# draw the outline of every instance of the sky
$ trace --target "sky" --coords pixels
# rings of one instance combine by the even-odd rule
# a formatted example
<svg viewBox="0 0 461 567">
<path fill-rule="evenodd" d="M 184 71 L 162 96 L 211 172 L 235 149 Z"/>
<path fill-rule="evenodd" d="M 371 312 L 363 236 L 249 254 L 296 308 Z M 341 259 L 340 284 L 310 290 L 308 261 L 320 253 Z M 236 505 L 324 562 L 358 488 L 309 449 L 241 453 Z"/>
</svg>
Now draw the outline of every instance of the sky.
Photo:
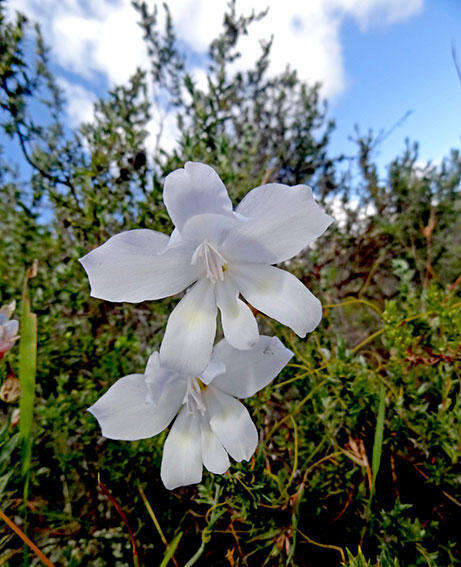
<svg viewBox="0 0 461 567">
<path fill-rule="evenodd" d="M 389 133 L 377 149 L 376 159 L 382 168 L 403 149 L 407 137 L 420 143 L 422 161 L 438 162 L 452 147 L 459 147 L 461 138 L 461 81 L 457 75 L 451 52 L 452 43 L 456 46 L 461 66 L 461 0 L 237 0 L 237 8 L 246 13 L 253 8 L 258 11 L 270 7 L 265 19 L 251 27 L 251 33 L 240 42 L 243 56 L 235 66 L 240 69 L 250 68 L 258 53 L 259 40 L 274 35 L 270 74 L 280 72 L 288 62 L 297 69 L 301 78 L 309 82 L 321 81 L 323 95 L 329 100 L 330 116 L 335 119 L 337 127 L 332 139 L 331 152 L 352 155 L 355 146 L 349 139 L 356 123 L 363 132 L 370 128 Z M 52 63 L 67 98 L 67 112 L 72 125 L 91 119 L 93 102 L 113 85 L 127 80 L 138 65 L 147 66 L 147 56 L 134 10 L 128 0 L 10 0 L 8 8 L 20 10 L 41 24 L 46 42 L 51 48 Z M 169 4 L 178 35 L 199 82 L 205 79 L 203 63 L 208 45 L 219 30 L 227 0 L 170 0 Z M 174 119 L 167 120 L 162 143 L 167 149 L 175 142 Z M 154 140 L 158 118 L 154 113 L 150 125 Z"/>
</svg>

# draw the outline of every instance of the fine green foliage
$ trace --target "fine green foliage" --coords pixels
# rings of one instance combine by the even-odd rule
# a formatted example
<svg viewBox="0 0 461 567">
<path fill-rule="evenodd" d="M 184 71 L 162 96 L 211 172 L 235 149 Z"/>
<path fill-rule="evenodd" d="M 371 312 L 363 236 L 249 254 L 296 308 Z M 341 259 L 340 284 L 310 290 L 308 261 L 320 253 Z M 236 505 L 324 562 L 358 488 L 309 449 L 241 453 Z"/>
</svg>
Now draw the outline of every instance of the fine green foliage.
<svg viewBox="0 0 461 567">
<path fill-rule="evenodd" d="M 13 460 L 13 454 L 20 442 L 21 438 L 19 432 L 12 434 L 9 432 L 10 425 L 9 421 L 5 421 L 0 430 L 0 497 L 4 492 L 9 480 L 17 471 L 17 467 Z"/>
<path fill-rule="evenodd" d="M 65 101 L 49 68 L 47 52 L 39 31 L 21 16 L 10 22 L 0 1 L 0 116 L 2 132 L 0 159 L 0 303 L 20 301 L 25 272 L 37 258 L 37 276 L 29 281 L 29 300 L 22 301 L 21 342 L 0 360 L 0 380 L 17 373 L 23 390 L 19 402 L 0 401 L 0 509 L 19 524 L 25 520 L 20 435 L 35 446 L 26 461 L 29 486 L 27 509 L 28 536 L 56 566 L 133 566 L 133 550 L 126 522 L 135 538 L 140 565 L 185 565 L 242 566 L 453 567 L 459 563 L 459 426 L 460 408 L 459 353 L 461 323 L 459 277 L 460 153 L 454 149 L 438 166 L 419 164 L 417 146 L 409 143 L 381 174 L 372 159 L 380 136 L 356 134 L 357 156 L 331 156 L 329 141 L 334 124 L 316 86 L 303 84 L 291 68 L 275 78 L 267 75 L 271 42 L 264 43 L 253 70 L 232 75 L 232 64 L 238 56 L 238 41 L 263 14 L 240 16 L 231 1 L 222 28 L 210 46 L 206 86 L 199 88 L 179 47 L 167 8 L 164 28 L 160 28 L 158 12 L 139 1 L 134 2 L 152 62 L 148 73 L 140 69 L 127 84 L 115 86 L 96 103 L 92 122 L 69 131 L 63 111 Z M 234 463 L 223 477 L 205 472 L 201 485 L 166 491 L 160 479 L 160 462 L 166 433 L 134 443 L 103 439 L 96 422 L 86 410 L 119 376 L 142 371 L 149 355 L 160 343 L 168 315 L 178 298 L 134 304 L 115 304 L 90 298 L 88 281 L 77 259 L 119 231 L 142 227 L 169 233 L 172 228 L 161 199 L 164 176 L 187 160 L 207 162 L 219 172 L 235 203 L 251 188 L 266 182 L 308 183 L 325 208 L 334 208 L 338 223 L 287 266 L 324 304 L 323 323 L 305 340 L 258 313 L 260 331 L 278 336 L 296 355 L 274 382 L 245 403 L 260 432 L 260 443 L 251 462 Z M 176 147 L 167 151 L 148 139 L 153 100 L 164 102 L 176 116 L 179 132 Z M 23 565 L 22 544 L 3 523 L 0 527 L 0 565 Z M 5 148 L 15 147 L 19 170 L 5 156 Z M 35 330 L 31 311 L 37 315 L 37 365 L 34 385 Z M 29 565 L 41 564 L 29 551 Z"/>
</svg>

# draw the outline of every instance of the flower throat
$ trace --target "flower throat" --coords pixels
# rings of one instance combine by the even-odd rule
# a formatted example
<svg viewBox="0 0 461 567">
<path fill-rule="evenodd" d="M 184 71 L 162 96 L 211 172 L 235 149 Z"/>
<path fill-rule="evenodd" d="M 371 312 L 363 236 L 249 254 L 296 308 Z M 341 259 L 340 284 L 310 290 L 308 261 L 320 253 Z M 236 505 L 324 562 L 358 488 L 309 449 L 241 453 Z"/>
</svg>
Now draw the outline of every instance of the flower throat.
<svg viewBox="0 0 461 567">
<path fill-rule="evenodd" d="M 197 247 L 192 256 L 191 263 L 193 265 L 197 265 L 201 260 L 204 264 L 206 276 L 213 284 L 224 280 L 224 272 L 226 268 L 226 260 L 209 241 L 206 240 Z"/>
</svg>

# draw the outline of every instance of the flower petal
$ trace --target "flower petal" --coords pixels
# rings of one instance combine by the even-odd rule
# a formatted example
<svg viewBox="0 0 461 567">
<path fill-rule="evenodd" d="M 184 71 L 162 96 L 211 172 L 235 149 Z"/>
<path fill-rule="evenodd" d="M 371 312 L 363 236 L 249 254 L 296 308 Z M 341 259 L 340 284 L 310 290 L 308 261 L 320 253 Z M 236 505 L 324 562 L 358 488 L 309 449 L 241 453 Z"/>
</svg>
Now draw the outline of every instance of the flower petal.
<svg viewBox="0 0 461 567">
<path fill-rule="evenodd" d="M 16 307 L 16 301 L 14 300 L 8 304 L 3 305 L 0 309 L 0 325 L 4 324 L 4 322 L 10 318 Z"/>
<path fill-rule="evenodd" d="M 239 398 L 244 398 L 252 396 L 271 382 L 285 366 L 294 354 L 285 347 L 278 338 L 263 335 L 259 337 L 258 343 L 250 350 L 238 350 L 229 345 L 226 340 L 221 340 L 214 348 L 213 357 L 225 364 L 226 369 L 224 373 L 217 376 L 212 382 L 212 386 L 226 393 Z"/>
<path fill-rule="evenodd" d="M 203 372 L 210 360 L 216 329 L 216 321 L 217 311 L 215 295 L 213 285 L 207 280 L 201 280 L 194 285 L 181 300 L 170 315 L 160 350 L 160 356 L 162 365 L 188 375 L 198 375 Z"/>
<path fill-rule="evenodd" d="M 164 183 L 163 200 L 174 225 L 180 230 L 188 219 L 196 215 L 204 213 L 233 214 L 231 201 L 224 185 L 216 172 L 208 165 L 196 162 L 187 162 L 184 167 L 174 171 L 167 176 Z"/>
<path fill-rule="evenodd" d="M 200 482 L 202 477 L 202 459 L 200 415 L 187 412 L 187 407 L 183 407 L 172 427 L 166 440 L 164 447 L 161 468 L 161 477 L 164 484 L 167 489 L 171 490 L 180 486 L 184 486 Z"/>
<path fill-rule="evenodd" d="M 200 376 L 200 381 L 207 385 L 217 376 L 225 372 L 225 365 L 221 362 L 214 360 L 213 355 L 211 360 L 203 372 Z"/>
<path fill-rule="evenodd" d="M 236 212 L 249 218 L 246 223 L 245 230 L 248 235 L 253 237 L 275 254 L 274 264 L 287 260 L 297 254 L 310 243 L 320 236 L 333 221 L 314 200 L 311 188 L 305 185 L 299 185 L 292 187 L 275 183 L 261 186 L 254 189 L 245 196 L 236 208 Z"/>
<path fill-rule="evenodd" d="M 115 382 L 103 396 L 92 406 L 88 409 L 98 421 L 102 431 L 102 435 L 111 439 L 128 440 L 135 440 L 152 437 L 167 427 L 182 404 L 186 386 L 183 381 L 178 381 L 174 387 L 164 391 L 157 404 L 153 404 L 149 400 L 149 394 L 144 375 L 140 374 L 133 374 L 124 377 Z"/>
<path fill-rule="evenodd" d="M 226 451 L 211 429 L 209 422 L 205 416 L 202 416 L 201 421 L 201 440 L 202 458 L 204 466 L 211 472 L 217 474 L 224 474 L 230 465 L 229 457 Z"/>
<path fill-rule="evenodd" d="M 224 335 L 227 341 L 236 349 L 250 349 L 257 343 L 259 336 L 258 326 L 255 318 L 249 307 L 242 301 L 238 297 L 239 293 L 237 287 L 233 284 L 229 278 L 225 278 L 223 282 L 216 283 L 216 298 L 217 304 L 221 312 L 221 317 Z"/>
<path fill-rule="evenodd" d="M 118 234 L 112 237 L 105 243 L 83 257 L 80 261 L 88 275 L 91 286 L 91 296 L 114 302 L 124 301 L 136 303 L 140 301 L 158 299 L 179 293 L 197 279 L 197 269 L 190 264 L 190 256 L 180 245 L 162 254 L 168 243 L 168 236 L 158 232 L 146 229 L 138 229 Z"/>
<path fill-rule="evenodd" d="M 320 323 L 322 316 L 322 309 L 320 301 L 294 276 L 288 272 L 271 266 L 257 265 L 245 265 L 232 266 L 232 274 L 236 281 L 242 294 L 253 307 L 293 329 L 293 331 L 301 337 L 305 336 L 307 332 L 312 332 Z"/>
<path fill-rule="evenodd" d="M 148 390 L 148 400 L 152 402 L 155 405 L 161 402 L 169 390 L 179 389 L 179 390 L 183 395 L 187 387 L 184 381 L 184 377 L 180 376 L 175 370 L 167 368 L 161 365 L 159 353 L 156 351 L 151 354 L 148 360 L 145 371 L 145 379 Z"/>
<path fill-rule="evenodd" d="M 19 323 L 17 320 L 13 319 L 9 320 L 3 325 L 2 326 L 4 334 L 5 337 L 9 337 L 11 338 L 16 336 L 19 330 Z"/>
<path fill-rule="evenodd" d="M 210 426 L 213 432 L 233 459 L 237 461 L 249 460 L 255 451 L 258 441 L 258 434 L 255 426 L 246 408 L 239 401 L 232 397 L 209 385 L 203 392 L 203 399 L 209 413 L 210 419 Z"/>
</svg>

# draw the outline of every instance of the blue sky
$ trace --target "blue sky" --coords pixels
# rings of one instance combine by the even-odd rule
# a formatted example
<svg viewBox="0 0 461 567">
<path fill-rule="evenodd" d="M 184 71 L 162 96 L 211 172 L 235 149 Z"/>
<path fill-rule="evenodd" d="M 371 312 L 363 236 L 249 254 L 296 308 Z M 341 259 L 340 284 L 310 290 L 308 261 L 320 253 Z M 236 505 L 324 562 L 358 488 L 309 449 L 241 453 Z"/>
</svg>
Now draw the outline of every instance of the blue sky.
<svg viewBox="0 0 461 567">
<path fill-rule="evenodd" d="M 403 145 L 406 137 L 419 142 L 422 160 L 439 160 L 452 148 L 460 146 L 461 134 L 461 84 L 457 76 L 451 53 L 451 44 L 455 41 L 461 65 L 461 0 L 434 0 L 426 2 L 421 13 L 405 21 L 392 26 L 376 27 L 368 33 L 362 33 L 354 22 L 348 20 L 342 31 L 345 65 L 348 76 L 348 83 L 344 92 L 332 101 L 331 112 L 336 117 L 338 128 L 333 141 L 333 148 L 347 152 L 352 145 L 346 141 L 356 122 L 363 129 L 370 127 L 387 131 L 408 111 L 413 112 L 401 125 L 392 132 L 379 148 L 379 161 L 381 165 L 388 163 Z"/>
<path fill-rule="evenodd" d="M 330 113 L 337 123 L 331 146 L 333 153 L 353 154 L 354 146 L 348 139 L 357 123 L 363 132 L 371 127 L 376 131 L 390 129 L 408 111 L 413 112 L 378 148 L 378 162 L 382 169 L 403 147 L 405 137 L 420 142 L 422 160 L 440 160 L 453 147 L 459 146 L 461 130 L 461 87 L 451 55 L 451 43 L 455 42 L 461 62 L 461 0 L 253 0 L 239 2 L 244 11 L 270 6 L 269 14 L 242 43 L 243 58 L 237 63 L 239 68 L 249 68 L 258 50 L 258 39 L 275 34 L 271 72 L 276 73 L 289 61 L 306 81 L 323 81 L 323 92 L 330 102 Z M 52 49 L 52 60 L 68 98 L 69 121 L 74 125 L 91 117 L 92 104 L 97 95 L 102 95 L 109 86 L 126 80 L 138 65 L 146 64 L 146 54 L 129 0 L 100 0 L 90 5 L 83 0 L 11 0 L 10 7 L 20 9 L 41 23 L 45 37 Z M 226 0 L 174 0 L 169 3 L 177 26 L 178 35 L 196 63 L 194 74 L 199 82 L 204 80 L 204 73 L 199 63 L 222 18 Z M 166 118 L 164 146 L 173 145 L 175 136 L 173 118 Z M 154 115 L 151 124 L 154 135 L 158 117 Z"/>
</svg>

